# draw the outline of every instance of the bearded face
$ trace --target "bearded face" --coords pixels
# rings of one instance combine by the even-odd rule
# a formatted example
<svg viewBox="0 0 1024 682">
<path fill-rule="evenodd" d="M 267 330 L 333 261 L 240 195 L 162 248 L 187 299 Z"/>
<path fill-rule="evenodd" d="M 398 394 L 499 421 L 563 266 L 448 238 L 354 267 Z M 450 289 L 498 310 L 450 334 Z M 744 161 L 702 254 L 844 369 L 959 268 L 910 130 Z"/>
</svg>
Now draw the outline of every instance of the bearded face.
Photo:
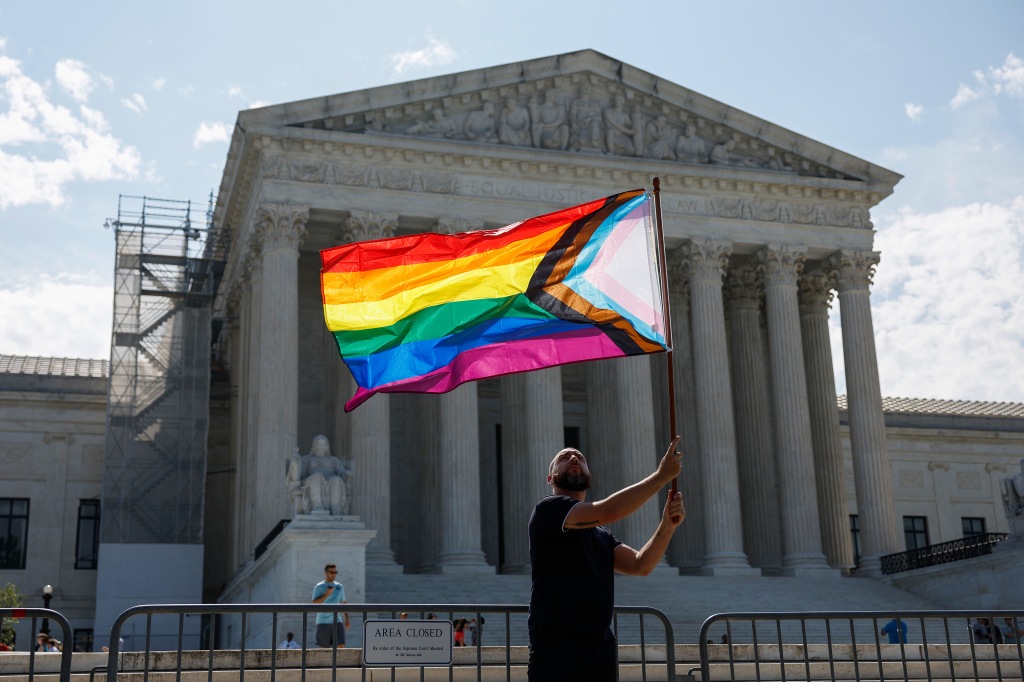
<svg viewBox="0 0 1024 682">
<path fill-rule="evenodd" d="M 589 474 L 584 471 L 574 472 L 563 471 L 553 475 L 552 480 L 553 484 L 562 489 L 572 491 L 585 491 L 589 489 L 591 485 L 591 478 Z"/>
</svg>

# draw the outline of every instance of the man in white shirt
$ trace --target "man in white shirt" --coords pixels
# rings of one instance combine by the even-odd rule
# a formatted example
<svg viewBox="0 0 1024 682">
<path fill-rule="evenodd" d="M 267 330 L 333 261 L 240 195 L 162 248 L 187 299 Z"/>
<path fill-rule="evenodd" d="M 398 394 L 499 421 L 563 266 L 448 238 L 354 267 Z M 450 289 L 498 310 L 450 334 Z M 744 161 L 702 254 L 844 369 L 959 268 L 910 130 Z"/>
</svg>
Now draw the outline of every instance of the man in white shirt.
<svg viewBox="0 0 1024 682">
<path fill-rule="evenodd" d="M 280 642 L 278 649 L 299 649 L 300 647 L 299 643 L 295 640 L 292 632 L 288 632 L 285 639 Z"/>
</svg>

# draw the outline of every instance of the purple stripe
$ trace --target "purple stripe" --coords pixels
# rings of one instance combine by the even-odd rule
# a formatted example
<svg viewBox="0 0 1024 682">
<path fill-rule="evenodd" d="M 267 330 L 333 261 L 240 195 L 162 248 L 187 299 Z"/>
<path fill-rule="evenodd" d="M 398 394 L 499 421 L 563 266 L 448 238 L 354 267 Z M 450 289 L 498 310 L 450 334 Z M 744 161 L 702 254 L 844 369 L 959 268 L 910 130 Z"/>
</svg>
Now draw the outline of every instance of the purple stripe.
<svg viewBox="0 0 1024 682">
<path fill-rule="evenodd" d="M 427 374 L 382 385 L 372 390 L 361 387 L 345 405 L 345 412 L 350 412 L 376 393 L 391 392 L 445 393 L 468 381 L 541 369 L 559 365 L 625 356 L 622 350 L 595 326 L 580 330 L 536 339 L 497 343 L 465 351 L 452 360 L 449 364 Z"/>
</svg>

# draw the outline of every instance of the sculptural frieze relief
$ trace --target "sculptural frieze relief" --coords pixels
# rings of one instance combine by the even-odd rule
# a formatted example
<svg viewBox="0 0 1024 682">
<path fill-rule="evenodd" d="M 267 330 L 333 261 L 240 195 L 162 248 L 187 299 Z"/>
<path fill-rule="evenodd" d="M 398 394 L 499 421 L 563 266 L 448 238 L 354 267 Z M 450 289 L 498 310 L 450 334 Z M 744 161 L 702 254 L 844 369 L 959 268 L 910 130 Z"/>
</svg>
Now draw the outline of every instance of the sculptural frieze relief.
<svg viewBox="0 0 1024 682">
<path fill-rule="evenodd" d="M 412 105 L 365 112 L 344 130 L 348 132 L 401 135 L 550 150 L 588 152 L 691 164 L 705 164 L 825 177 L 848 177 L 838 172 L 758 141 L 680 108 L 674 108 L 628 89 L 587 81 L 575 87 L 559 86 L 537 86 L 533 89 L 497 90 L 480 92 L 476 104 L 467 96 L 425 102 L 417 113 Z"/>
</svg>

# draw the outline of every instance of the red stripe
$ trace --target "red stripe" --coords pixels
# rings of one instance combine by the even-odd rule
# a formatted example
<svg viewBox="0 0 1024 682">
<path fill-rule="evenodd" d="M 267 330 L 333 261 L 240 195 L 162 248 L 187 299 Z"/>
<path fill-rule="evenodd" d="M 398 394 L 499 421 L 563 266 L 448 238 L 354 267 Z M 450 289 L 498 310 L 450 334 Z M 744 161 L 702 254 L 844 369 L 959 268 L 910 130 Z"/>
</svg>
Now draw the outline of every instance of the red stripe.
<svg viewBox="0 0 1024 682">
<path fill-rule="evenodd" d="M 321 251 L 322 272 L 355 272 L 428 262 L 442 261 L 503 248 L 514 242 L 532 237 L 552 229 L 557 229 L 598 210 L 607 202 L 607 197 L 588 203 L 529 219 L 513 227 L 449 235 L 436 233 L 426 233 L 386 239 L 373 240 L 342 245 Z"/>
</svg>

